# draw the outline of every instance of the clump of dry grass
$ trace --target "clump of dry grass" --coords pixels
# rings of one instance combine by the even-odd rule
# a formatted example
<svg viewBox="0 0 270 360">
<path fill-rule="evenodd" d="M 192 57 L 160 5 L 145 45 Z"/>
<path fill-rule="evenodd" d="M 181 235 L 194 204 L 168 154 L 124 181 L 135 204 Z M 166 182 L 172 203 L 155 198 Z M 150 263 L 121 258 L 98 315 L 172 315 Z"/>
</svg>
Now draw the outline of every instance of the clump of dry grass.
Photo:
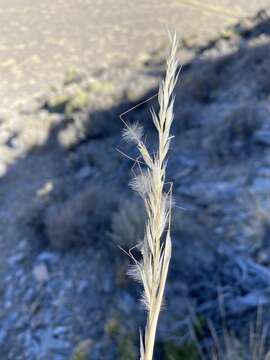
<svg viewBox="0 0 270 360">
<path fill-rule="evenodd" d="M 215 330 L 210 323 L 210 330 L 214 344 L 213 348 L 211 352 L 211 360 L 269 360 L 270 356 L 269 345 L 267 344 L 268 340 L 269 334 L 268 326 L 264 325 L 262 320 L 262 309 L 258 307 L 256 320 L 248 325 L 248 334 L 247 339 L 237 337 L 233 332 L 229 331 L 225 324 L 223 328 L 223 333 L 221 338 L 219 338 Z"/>
<path fill-rule="evenodd" d="M 220 317 L 221 323 L 219 324 L 203 317 L 198 317 L 195 313 L 191 313 L 191 317 L 193 324 L 190 328 L 191 343 L 196 346 L 197 350 L 195 359 L 202 360 L 270 360 L 269 339 L 269 327 L 265 320 L 264 308 L 258 303 L 257 309 L 255 314 L 246 314 L 248 318 L 238 319 L 242 325 L 232 328 L 232 323 L 229 327 L 229 318 L 226 313 L 223 295 L 220 293 L 218 306 L 220 313 Z"/>
<path fill-rule="evenodd" d="M 141 249 L 142 259 L 139 261 L 132 256 L 135 263 L 130 273 L 134 278 L 142 283 L 143 287 L 143 295 L 142 300 L 147 310 L 147 322 L 144 337 L 140 335 L 140 356 L 141 360 L 151 360 L 153 356 L 154 347 L 157 325 L 162 303 L 165 286 L 171 255 L 171 246 L 170 227 L 172 200 L 171 195 L 171 186 L 167 192 L 165 189 L 165 181 L 167 158 L 171 140 L 170 130 L 173 119 L 173 109 L 174 101 L 173 92 L 177 79 L 177 69 L 178 65 L 176 60 L 177 44 L 176 35 L 172 40 L 171 52 L 167 62 L 167 69 L 164 81 L 161 83 L 158 96 L 159 107 L 159 113 L 152 112 L 152 118 L 156 129 L 158 133 L 158 146 L 157 151 L 153 154 L 150 153 L 143 140 L 144 129 L 141 125 L 137 124 L 130 125 L 125 123 L 126 127 L 123 134 L 125 139 L 136 144 L 141 157 L 138 161 L 140 172 L 132 181 L 132 188 L 142 197 L 146 211 L 146 222 L 144 238 L 142 242 L 137 246 Z M 142 170 L 140 163 L 144 163 L 146 169 Z"/>
<path fill-rule="evenodd" d="M 111 228 L 109 234 L 110 238 L 119 246 L 124 249 L 127 250 L 131 248 L 140 241 L 143 237 L 145 228 L 146 220 L 146 212 L 143 203 L 136 197 L 132 197 L 121 201 L 119 206 L 117 210 L 112 214 Z M 172 230 L 173 234 L 179 234 L 183 229 L 183 216 L 179 216 L 179 213 L 173 213 L 171 220 L 172 226 Z"/>
<path fill-rule="evenodd" d="M 211 157 L 215 160 L 225 161 L 230 159 L 243 157 L 251 154 L 254 146 L 254 135 L 257 130 L 260 129 L 262 122 L 262 111 L 256 106 L 248 104 L 242 104 L 234 109 L 225 116 L 219 127 L 210 134 L 209 141 L 205 141 L 206 149 Z"/>
</svg>

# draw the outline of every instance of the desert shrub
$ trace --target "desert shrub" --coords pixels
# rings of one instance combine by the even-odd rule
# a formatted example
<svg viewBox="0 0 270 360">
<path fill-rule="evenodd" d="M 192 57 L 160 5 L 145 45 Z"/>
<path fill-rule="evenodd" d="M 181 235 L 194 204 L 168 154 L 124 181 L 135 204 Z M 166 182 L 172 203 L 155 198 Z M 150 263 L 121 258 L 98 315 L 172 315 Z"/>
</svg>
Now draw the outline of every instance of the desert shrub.
<svg viewBox="0 0 270 360">
<path fill-rule="evenodd" d="M 270 355 L 269 348 L 267 344 L 268 330 L 266 327 L 262 327 L 261 323 L 249 324 L 249 336 L 244 336 L 238 337 L 232 332 L 225 328 L 223 330 L 221 338 L 217 333 L 212 331 L 212 340 L 214 344 L 211 353 L 211 360 L 270 360 Z"/>
<path fill-rule="evenodd" d="M 261 92 L 266 95 L 269 95 L 270 91 L 270 72 L 269 65 L 270 65 L 269 61 L 264 61 L 260 67 L 259 66 L 259 70 L 257 74 L 257 79 L 258 87 Z M 269 52 L 269 47 L 268 50 Z"/>
<path fill-rule="evenodd" d="M 120 333 L 121 331 L 121 326 L 119 316 L 115 315 L 113 316 L 107 320 L 106 324 L 105 322 L 104 330 L 107 336 L 112 337 L 110 338 L 116 339 Z"/>
<path fill-rule="evenodd" d="M 113 214 L 111 224 L 111 230 L 109 234 L 111 238 L 116 244 L 125 249 L 128 250 L 132 248 L 136 245 L 143 240 L 144 233 L 146 220 L 146 216 L 145 209 L 143 203 L 140 199 L 134 197 L 134 198 L 124 200 Z M 179 234 L 183 230 L 182 225 L 183 221 L 183 216 L 179 214 L 176 210 L 172 215 L 172 234 Z"/>
<path fill-rule="evenodd" d="M 214 71 L 215 71 L 217 75 L 224 75 L 225 72 L 230 69 L 231 65 L 236 61 L 239 56 L 239 54 L 231 54 L 227 55 L 224 55 L 219 58 L 215 59 L 215 61 L 213 64 Z M 223 78 L 224 80 L 224 77 Z"/>
<path fill-rule="evenodd" d="M 16 129 L 11 137 L 8 141 L 10 144 L 10 146 L 20 147 L 25 153 L 33 149 L 46 145 L 50 136 L 52 130 L 56 124 L 56 120 L 44 113 L 40 113 L 37 117 L 30 117 L 24 121 L 16 125 Z M 6 149 L 0 150 L 5 152 L 4 156 L 8 161 L 9 157 Z"/>
<path fill-rule="evenodd" d="M 163 345 L 164 359 L 167 360 L 199 360 L 200 358 L 196 343 L 195 343 L 191 341 L 185 343 L 180 346 L 176 346 L 176 345 L 170 342 L 164 342 Z"/>
<path fill-rule="evenodd" d="M 200 68 L 192 71 L 187 76 L 183 75 L 181 87 L 179 87 L 180 98 L 182 101 L 204 103 L 208 103 L 212 101 L 214 97 L 214 95 L 218 88 L 220 81 L 219 76 L 214 67 L 209 65 L 203 69 Z"/>
<path fill-rule="evenodd" d="M 105 94 L 112 93 L 115 89 L 115 84 L 112 82 L 108 80 L 96 79 L 92 79 L 88 81 L 88 82 L 85 89 L 90 92 L 90 91 L 101 94 Z"/>
<path fill-rule="evenodd" d="M 183 338 L 186 344 L 193 344 L 198 360 L 270 360 L 269 333 L 269 328 L 266 321 L 265 311 L 258 303 L 257 310 L 250 312 L 245 312 L 245 316 L 241 318 L 238 313 L 233 321 L 232 315 L 227 314 L 224 301 L 223 295 L 219 300 L 216 309 L 218 312 L 217 316 L 210 316 L 205 317 L 191 312 L 190 317 L 189 336 L 187 333 Z"/>
<path fill-rule="evenodd" d="M 223 160 L 234 157 L 243 158 L 251 154 L 253 146 L 253 136 L 256 130 L 260 128 L 261 124 L 261 114 L 256 106 L 245 104 L 246 105 L 241 105 L 237 108 L 231 111 L 224 119 L 222 123 L 212 135 L 208 138 L 209 142 L 206 146 L 209 152 L 211 150 L 211 157 Z"/>
<path fill-rule="evenodd" d="M 66 126 L 58 132 L 57 137 L 60 144 L 63 148 L 67 149 L 71 149 L 87 137 L 88 133 L 86 129 L 87 117 L 82 113 L 72 115 L 66 123 Z"/>
<path fill-rule="evenodd" d="M 173 124 L 172 128 L 174 133 L 176 133 L 190 130 L 191 129 L 196 128 L 200 126 L 199 118 L 196 108 L 190 106 L 184 109 L 180 106 L 175 108 L 175 121 Z"/>
<path fill-rule="evenodd" d="M 123 156 L 119 152 L 115 151 L 111 151 L 116 145 L 115 139 L 108 138 L 107 141 L 97 140 L 93 139 L 92 141 L 85 144 L 76 149 L 76 152 L 74 152 L 73 163 L 75 165 L 81 167 L 86 164 L 97 169 L 99 171 L 106 176 L 111 175 L 115 173 L 116 167 L 119 175 L 120 166 L 123 162 Z M 107 154 L 110 153 L 110 156 Z M 119 178 L 120 181 L 120 175 Z"/>
<path fill-rule="evenodd" d="M 263 9 L 258 12 L 253 18 L 245 18 L 241 20 L 241 21 L 234 26 L 234 30 L 237 34 L 245 39 L 251 39 L 256 37 L 260 37 L 262 35 L 269 35 L 270 33 L 269 20 L 269 15 L 268 11 Z"/>
<path fill-rule="evenodd" d="M 242 47 L 234 54 L 232 56 L 233 61 L 237 64 L 239 69 L 241 66 L 241 71 L 249 76 L 253 75 L 255 71 L 255 75 L 258 70 L 260 70 L 260 66 L 265 63 L 265 60 L 267 62 L 269 50 L 269 47 L 264 45 L 258 45 L 256 46 L 244 46 Z"/>
<path fill-rule="evenodd" d="M 262 309 L 258 308 L 256 319 L 253 320 L 249 319 L 244 328 L 238 331 L 238 334 L 234 331 L 228 328 L 227 323 L 227 317 L 223 318 L 222 323 L 222 327 L 218 331 L 210 319 L 203 319 L 201 323 L 197 323 L 198 319 L 192 324 L 190 324 L 190 333 L 183 336 L 177 333 L 178 341 L 172 341 L 165 339 L 159 341 L 158 345 L 160 358 L 168 360 L 270 360 L 269 341 L 269 334 L 268 327 L 263 322 L 263 318 Z"/>
<path fill-rule="evenodd" d="M 30 244 L 31 248 L 35 251 L 40 251 L 40 249 L 43 249 L 49 245 L 47 237 L 45 233 L 44 215 L 45 215 L 47 209 L 50 205 L 52 200 L 50 195 L 45 198 L 41 198 L 37 197 L 32 200 L 30 200 L 22 206 L 22 211 L 18 214 L 17 223 L 27 234 L 27 238 L 35 237 L 36 241 L 31 241 Z"/>
<path fill-rule="evenodd" d="M 119 341 L 118 348 L 118 360 L 136 360 L 137 358 L 137 354 L 132 336 L 128 335 L 126 335 Z"/>
<path fill-rule="evenodd" d="M 84 244 L 88 244 L 104 234 L 107 223 L 108 224 L 110 213 L 114 205 L 113 197 L 105 188 L 94 186 L 92 186 L 81 191 L 64 202 L 51 205 L 46 212 L 44 221 L 45 225 L 45 230 L 50 243 L 54 247 L 61 249 L 63 249 Z"/>
<path fill-rule="evenodd" d="M 82 110 L 89 105 L 89 92 L 83 87 L 77 84 L 66 88 L 64 88 L 52 93 L 50 97 L 45 104 L 45 108 L 51 112 L 62 113 L 66 113 L 69 117 L 73 113 L 77 111 Z"/>
<path fill-rule="evenodd" d="M 72 354 L 70 360 L 87 360 L 89 359 L 89 355 L 92 343 L 93 342 L 89 339 L 87 339 L 82 341 L 77 345 Z"/>
<path fill-rule="evenodd" d="M 80 80 L 80 77 L 79 72 L 77 68 L 73 66 L 70 66 L 67 70 L 65 74 L 63 84 L 66 86 L 71 84 Z"/>
<path fill-rule="evenodd" d="M 65 111 L 67 115 L 71 115 L 74 112 L 81 110 L 85 108 L 89 105 L 89 93 L 83 89 L 79 87 L 78 87 L 71 98 L 70 99 L 66 106 Z"/>
<path fill-rule="evenodd" d="M 129 249 L 133 247 L 141 241 L 143 237 L 146 218 L 145 210 L 142 201 L 136 198 L 130 199 L 125 199 L 120 205 L 119 209 L 113 214 L 112 219 L 111 231 L 110 236 L 117 244 L 125 249 Z"/>
<path fill-rule="evenodd" d="M 69 97 L 67 94 L 61 93 L 55 93 L 57 94 L 53 94 L 53 96 L 49 99 L 45 105 L 45 108 L 49 110 L 51 112 L 60 113 L 65 112 L 66 107 L 69 101 Z"/>
</svg>

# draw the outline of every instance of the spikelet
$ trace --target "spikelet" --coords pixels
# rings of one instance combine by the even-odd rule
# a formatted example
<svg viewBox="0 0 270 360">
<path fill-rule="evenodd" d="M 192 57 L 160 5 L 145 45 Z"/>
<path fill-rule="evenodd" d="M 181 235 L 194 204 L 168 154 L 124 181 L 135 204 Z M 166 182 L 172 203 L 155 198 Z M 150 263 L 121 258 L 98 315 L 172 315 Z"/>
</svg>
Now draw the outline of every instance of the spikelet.
<svg viewBox="0 0 270 360">
<path fill-rule="evenodd" d="M 147 194 L 149 194 L 151 189 L 152 182 L 151 181 L 151 174 L 148 169 L 145 171 L 141 171 L 141 173 L 135 177 L 134 177 L 130 183 L 131 188 L 136 192 L 142 197 L 142 199 L 146 198 Z"/>
<path fill-rule="evenodd" d="M 140 125 L 137 122 L 132 124 L 126 125 L 126 127 L 123 131 L 122 135 L 125 141 L 129 142 L 136 143 L 136 144 L 140 142 L 143 136 L 144 131 L 142 126 Z"/>
</svg>

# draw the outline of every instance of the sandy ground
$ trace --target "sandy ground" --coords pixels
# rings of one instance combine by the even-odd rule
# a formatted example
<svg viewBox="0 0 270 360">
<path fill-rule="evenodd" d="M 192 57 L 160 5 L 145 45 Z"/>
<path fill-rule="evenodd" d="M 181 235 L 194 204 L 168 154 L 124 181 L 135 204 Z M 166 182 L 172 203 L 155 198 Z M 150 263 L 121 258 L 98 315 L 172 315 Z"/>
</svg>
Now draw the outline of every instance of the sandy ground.
<svg viewBox="0 0 270 360">
<path fill-rule="evenodd" d="M 164 42 L 167 29 L 177 31 L 180 38 L 195 36 L 200 39 L 207 39 L 215 35 L 227 25 L 237 21 L 244 16 L 253 14 L 260 9 L 270 6 L 270 0 L 209 0 L 205 1 L 195 0 L 170 0 L 166 1 L 154 0 L 94 0 L 45 0 L 41 1 L 25 0 L 0 0 L 0 22 L 1 26 L 0 39 L 0 110 L 6 111 L 16 108 L 34 96 L 45 91 L 50 85 L 59 83 L 70 66 L 74 66 L 88 71 L 131 60 L 141 52 L 153 50 Z"/>
</svg>

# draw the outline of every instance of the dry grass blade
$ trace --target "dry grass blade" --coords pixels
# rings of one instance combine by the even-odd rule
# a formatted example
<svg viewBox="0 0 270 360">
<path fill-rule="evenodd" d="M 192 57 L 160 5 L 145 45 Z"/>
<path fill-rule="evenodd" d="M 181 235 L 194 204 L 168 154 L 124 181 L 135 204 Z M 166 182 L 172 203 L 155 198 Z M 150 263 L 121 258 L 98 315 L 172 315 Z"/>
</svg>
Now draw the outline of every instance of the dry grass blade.
<svg viewBox="0 0 270 360">
<path fill-rule="evenodd" d="M 133 187 L 143 199 L 147 216 L 144 239 L 141 247 L 142 257 L 141 262 L 135 261 L 135 266 L 132 271 L 134 277 L 142 283 L 143 287 L 143 293 L 142 300 L 147 310 L 147 322 L 145 330 L 144 339 L 141 334 L 141 360 L 151 360 L 153 355 L 156 332 L 159 315 L 161 308 L 171 255 L 171 246 L 170 227 L 172 202 L 171 197 L 171 188 L 167 193 L 164 188 L 165 181 L 167 156 L 171 139 L 170 130 L 173 119 L 173 109 L 174 101 L 173 92 L 177 79 L 178 75 L 177 71 L 178 65 L 176 58 L 177 46 L 177 40 L 175 35 L 171 41 L 172 43 L 171 52 L 167 62 L 167 69 L 165 78 L 160 85 L 158 96 L 159 107 L 160 107 L 158 115 L 152 111 L 152 116 L 154 124 L 158 133 L 158 148 L 155 154 L 151 155 L 142 139 L 143 131 L 142 127 L 137 124 L 132 126 L 125 123 L 124 138 L 135 143 L 146 166 L 147 170 L 133 180 Z"/>
</svg>

